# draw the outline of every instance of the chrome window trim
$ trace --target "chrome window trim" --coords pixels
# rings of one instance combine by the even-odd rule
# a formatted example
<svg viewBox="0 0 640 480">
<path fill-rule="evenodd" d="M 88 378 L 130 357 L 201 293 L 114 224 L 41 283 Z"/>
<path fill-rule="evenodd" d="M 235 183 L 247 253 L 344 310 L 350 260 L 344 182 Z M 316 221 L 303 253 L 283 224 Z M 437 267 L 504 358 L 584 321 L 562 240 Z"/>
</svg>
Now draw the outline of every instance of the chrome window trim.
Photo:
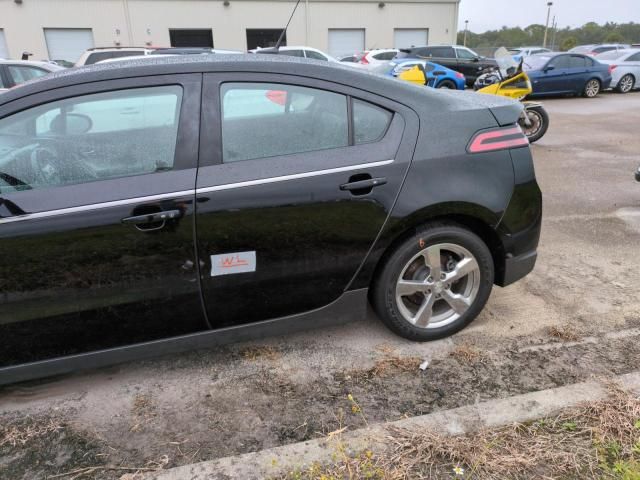
<svg viewBox="0 0 640 480">
<path fill-rule="evenodd" d="M 225 190 L 279 182 L 311 177 L 330 174 L 381 166 L 391 164 L 395 160 L 391 159 L 382 161 L 368 163 L 313 171 L 267 178 L 219 185 L 208 187 L 198 188 L 196 191 L 197 194 L 221 191 Z"/>
<path fill-rule="evenodd" d="M 120 206 L 135 203 L 143 203 L 197 194 L 213 192 L 273 183 L 356 170 L 382 166 L 393 163 L 394 159 L 387 160 L 314 171 L 246 181 L 188 190 L 167 193 L 98 203 L 66 208 L 26 214 L 12 217 L 0 218 L 0 224 L 43 218 Z"/>
</svg>

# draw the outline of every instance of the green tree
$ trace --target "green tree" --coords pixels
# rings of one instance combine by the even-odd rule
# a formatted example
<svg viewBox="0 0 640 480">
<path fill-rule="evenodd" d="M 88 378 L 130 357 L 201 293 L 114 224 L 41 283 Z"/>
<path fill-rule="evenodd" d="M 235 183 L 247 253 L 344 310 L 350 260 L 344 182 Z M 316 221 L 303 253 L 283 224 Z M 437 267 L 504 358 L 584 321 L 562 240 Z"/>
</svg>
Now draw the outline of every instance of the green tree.
<svg viewBox="0 0 640 480">
<path fill-rule="evenodd" d="M 563 51 L 567 51 L 577 46 L 577 41 L 575 37 L 571 36 L 564 39 L 561 44 L 560 49 Z"/>
<path fill-rule="evenodd" d="M 623 36 L 619 33 L 615 31 L 613 31 L 606 36 L 604 40 L 605 43 L 620 43 L 624 42 L 624 40 Z"/>
</svg>

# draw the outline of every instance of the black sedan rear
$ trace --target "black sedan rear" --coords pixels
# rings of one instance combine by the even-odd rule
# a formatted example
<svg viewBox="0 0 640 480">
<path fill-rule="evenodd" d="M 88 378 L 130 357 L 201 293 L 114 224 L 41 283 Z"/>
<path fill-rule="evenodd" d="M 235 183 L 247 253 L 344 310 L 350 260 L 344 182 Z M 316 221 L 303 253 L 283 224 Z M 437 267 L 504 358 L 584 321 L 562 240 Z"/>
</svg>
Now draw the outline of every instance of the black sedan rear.
<svg viewBox="0 0 640 480">
<path fill-rule="evenodd" d="M 69 71 L 16 88 L 0 97 L 0 336 L 0 384 L 171 352 L 322 325 L 364 315 L 368 299 L 389 328 L 409 339 L 421 341 L 449 336 L 468 325 L 483 308 L 494 284 L 504 286 L 526 275 L 534 267 L 541 220 L 541 198 L 527 141 L 516 124 L 522 106 L 508 100 L 459 92 L 438 92 L 323 62 L 268 56 L 195 57 L 124 62 Z"/>
</svg>

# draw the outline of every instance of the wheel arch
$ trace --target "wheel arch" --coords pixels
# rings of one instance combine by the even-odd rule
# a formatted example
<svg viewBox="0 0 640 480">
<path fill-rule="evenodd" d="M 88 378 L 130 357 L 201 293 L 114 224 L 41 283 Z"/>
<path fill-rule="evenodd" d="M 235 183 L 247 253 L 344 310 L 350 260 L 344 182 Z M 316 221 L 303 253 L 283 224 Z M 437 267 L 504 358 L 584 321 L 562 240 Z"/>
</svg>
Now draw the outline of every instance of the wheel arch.
<svg viewBox="0 0 640 480">
<path fill-rule="evenodd" d="M 442 204 L 433 206 L 415 213 L 408 217 L 398 222 L 386 232 L 380 240 L 383 244 L 376 253 L 372 252 L 374 258 L 369 258 L 370 264 L 365 266 L 358 275 L 356 281 L 361 286 L 371 287 L 389 257 L 398 246 L 417 231 L 430 225 L 452 225 L 464 228 L 477 235 L 488 247 L 492 256 L 495 274 L 494 279 L 494 284 L 500 284 L 504 276 L 505 268 L 505 252 L 504 245 L 495 227 L 500 221 L 493 212 L 479 205 L 465 203 L 452 205 Z"/>
</svg>

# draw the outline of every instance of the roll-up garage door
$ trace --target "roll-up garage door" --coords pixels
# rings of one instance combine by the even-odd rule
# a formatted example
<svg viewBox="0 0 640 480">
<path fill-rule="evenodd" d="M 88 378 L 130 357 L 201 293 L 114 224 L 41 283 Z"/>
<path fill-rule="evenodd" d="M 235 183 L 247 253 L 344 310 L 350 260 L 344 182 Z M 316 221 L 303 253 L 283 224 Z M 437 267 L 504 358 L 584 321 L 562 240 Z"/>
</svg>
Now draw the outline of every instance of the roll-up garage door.
<svg viewBox="0 0 640 480">
<path fill-rule="evenodd" d="M 423 46 L 428 44 L 428 29 L 394 29 L 394 48 L 408 48 L 414 46 Z"/>
<path fill-rule="evenodd" d="M 94 47 L 93 35 L 91 29 L 75 29 L 67 28 L 63 29 L 51 28 L 45 28 L 44 33 L 50 60 L 63 60 L 74 63 L 76 62 L 84 51 L 90 48 Z"/>
<path fill-rule="evenodd" d="M 5 37 L 4 30 L 0 28 L 0 59 L 8 59 L 9 55 Z"/>
<path fill-rule="evenodd" d="M 365 39 L 365 29 L 329 29 L 328 44 L 329 53 L 335 57 L 350 55 L 364 51 Z"/>
</svg>

